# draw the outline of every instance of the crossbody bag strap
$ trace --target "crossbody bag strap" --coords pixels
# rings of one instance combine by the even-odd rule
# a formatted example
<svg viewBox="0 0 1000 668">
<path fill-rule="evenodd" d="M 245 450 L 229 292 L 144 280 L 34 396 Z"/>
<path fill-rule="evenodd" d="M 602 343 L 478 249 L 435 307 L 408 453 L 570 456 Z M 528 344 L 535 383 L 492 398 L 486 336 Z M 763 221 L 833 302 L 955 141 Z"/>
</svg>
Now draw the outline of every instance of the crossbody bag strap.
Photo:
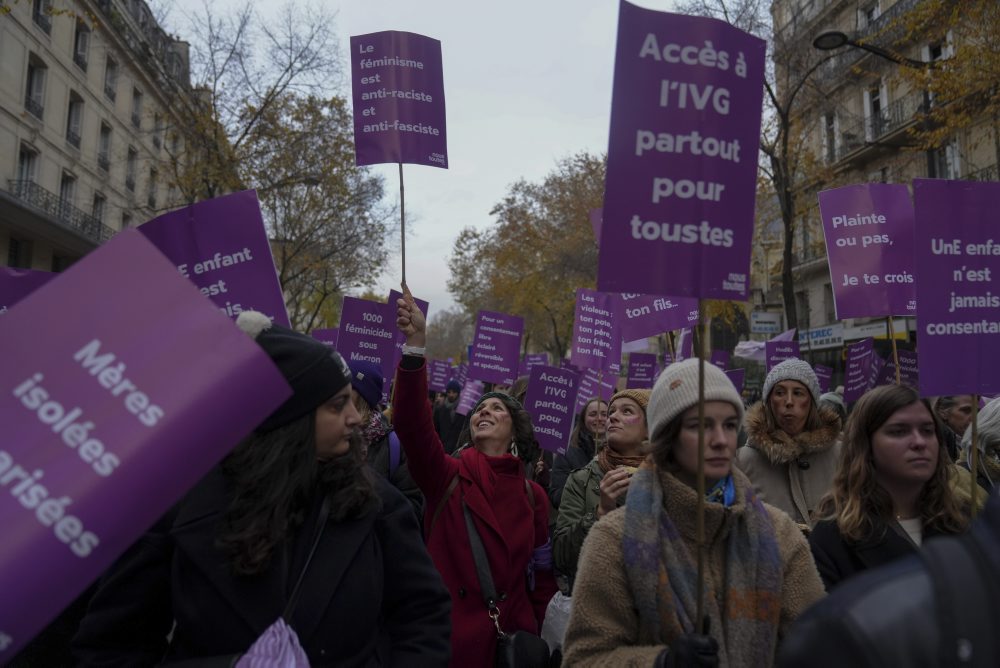
<svg viewBox="0 0 1000 668">
<path fill-rule="evenodd" d="M 297 604 L 300 589 L 306 573 L 315 553 L 321 538 L 330 513 L 330 497 L 325 495 L 322 502 L 312 543 L 305 562 L 292 591 L 282 616 L 286 623 L 290 624 L 290 620 Z"/>
<path fill-rule="evenodd" d="M 463 512 L 469 537 L 472 554 L 481 588 L 484 602 L 490 617 L 493 621 L 499 638 L 505 635 L 499 624 L 499 612 L 497 594 L 484 546 L 475 525 L 471 512 L 462 499 Z"/>
<path fill-rule="evenodd" d="M 452 493 L 453 493 L 459 482 L 459 476 L 457 473 L 449 484 L 436 507 L 426 531 L 425 536 L 428 540 L 439 517 Z"/>
</svg>

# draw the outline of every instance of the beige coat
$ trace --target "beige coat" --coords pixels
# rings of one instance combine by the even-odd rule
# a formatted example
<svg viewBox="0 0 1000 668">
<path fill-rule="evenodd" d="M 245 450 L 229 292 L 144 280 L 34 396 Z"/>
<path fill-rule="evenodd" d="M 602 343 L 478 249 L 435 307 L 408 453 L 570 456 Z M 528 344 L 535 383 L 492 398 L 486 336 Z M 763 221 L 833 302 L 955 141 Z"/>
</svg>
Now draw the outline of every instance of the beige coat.
<svg viewBox="0 0 1000 668">
<path fill-rule="evenodd" d="M 638 645 L 640 625 L 626 574 L 622 546 L 626 508 L 620 508 L 605 516 L 592 527 L 583 545 L 573 596 L 573 606 L 565 639 L 565 666 L 650 667 L 667 645 Z M 774 527 L 784 574 L 781 589 L 781 607 L 778 632 L 779 643 L 791 622 L 813 603 L 824 596 L 824 589 L 804 536 L 786 514 L 771 506 L 765 505 Z M 706 504 L 705 531 L 708 537 L 706 575 L 715 584 L 710 589 L 720 593 L 725 592 L 727 537 L 737 514 L 745 511 L 744 491 L 750 483 L 738 470 L 733 470 L 737 501 L 729 509 L 715 503 Z M 660 478 L 664 491 L 664 505 L 689 551 L 696 554 L 696 492 L 665 472 Z M 720 666 L 725 667 L 729 653 L 739 652 L 739 647 L 726 647 L 726 631 L 714 617 L 710 634 L 720 643 Z M 719 601 L 718 609 L 723 609 L 723 602 Z"/>
<path fill-rule="evenodd" d="M 820 417 L 823 423 L 820 428 L 792 437 L 780 430 L 769 432 L 766 425 L 763 403 L 757 403 L 747 411 L 745 419 L 747 442 L 737 453 L 737 466 L 750 478 L 759 497 L 787 513 L 796 523 L 811 528 L 814 522 L 811 516 L 823 496 L 829 491 L 840 461 L 840 418 L 832 411 L 820 409 Z"/>
</svg>

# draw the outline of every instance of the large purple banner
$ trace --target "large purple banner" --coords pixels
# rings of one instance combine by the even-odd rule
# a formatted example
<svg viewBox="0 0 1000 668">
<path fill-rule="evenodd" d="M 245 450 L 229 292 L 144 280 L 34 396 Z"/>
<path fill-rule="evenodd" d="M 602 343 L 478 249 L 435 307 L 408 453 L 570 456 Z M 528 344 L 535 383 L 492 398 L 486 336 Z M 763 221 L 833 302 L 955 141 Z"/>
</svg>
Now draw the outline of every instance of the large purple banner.
<svg viewBox="0 0 1000 668">
<path fill-rule="evenodd" d="M 565 454 L 573 424 L 579 379 L 579 375 L 569 370 L 541 365 L 536 365 L 531 369 L 524 406 L 531 416 L 536 440 L 542 448 L 560 454 Z"/>
<path fill-rule="evenodd" d="M 289 321 L 256 194 L 252 189 L 205 201 L 165 214 L 147 222 L 138 228 L 151 242 L 177 266 L 177 270 L 191 281 L 223 312 L 234 319 L 244 310 L 257 310 L 288 327 Z"/>
<path fill-rule="evenodd" d="M 261 349 L 204 298 L 151 243 L 135 230 L 125 230 L 26 298 L 0 320 L 0 348 L 3 352 L 0 400 L 0 514 L 3 538 L 0 542 L 0 663 L 4 665 L 205 473 L 291 393 L 286 382 Z M 61 326 L 51 326 L 55 314 Z"/>
<path fill-rule="evenodd" d="M 643 9 L 623 1 L 620 5 L 598 279 L 598 290 L 741 300 L 746 299 L 754 216 L 758 151 L 766 42 L 718 20 Z"/>
<path fill-rule="evenodd" d="M 916 214 L 915 230 L 917 297 L 920 307 L 918 318 L 918 335 L 920 343 L 920 393 L 926 396 L 969 393 L 992 394 L 1000 390 L 1000 347 L 997 336 L 1000 332 L 1000 290 L 993 286 L 993 276 L 1000 276 L 1000 233 L 997 226 L 997 213 L 1000 209 L 1000 183 L 916 179 L 913 184 Z"/>
<path fill-rule="evenodd" d="M 0 315 L 6 313 L 10 307 L 59 274 L 55 273 L 10 267 L 0 267 Z"/>
<path fill-rule="evenodd" d="M 445 105 L 440 41 L 419 34 L 397 31 L 386 31 L 350 37 L 356 157 L 358 166 L 385 163 L 408 163 L 447 168 L 448 164 L 445 117 Z"/>
<path fill-rule="evenodd" d="M 503 313 L 479 310 L 473 343 L 470 352 L 469 377 L 491 383 L 509 385 L 514 382 L 518 368 L 519 352 L 523 330 L 523 318 Z"/>
<path fill-rule="evenodd" d="M 846 355 L 846 364 L 844 390 L 844 400 L 846 404 L 851 404 L 862 396 L 868 390 L 870 371 L 874 354 L 873 349 L 874 341 L 870 337 L 847 346 Z"/>
<path fill-rule="evenodd" d="M 657 365 L 656 355 L 652 353 L 630 353 L 629 358 L 628 373 L 626 387 L 630 389 L 648 389 L 652 388 L 658 370 Z"/>
<path fill-rule="evenodd" d="M 820 192 L 818 196 L 826 244 L 837 319 L 899 315 L 914 315 L 916 311 L 916 296 L 914 278 L 913 232 L 914 208 L 906 185 L 877 183 L 848 186 Z"/>
<path fill-rule="evenodd" d="M 620 296 L 613 293 L 603 293 L 578 287 L 576 294 L 573 340 L 571 350 L 570 360 L 578 368 L 591 368 L 616 372 L 620 369 L 621 351 L 621 339 L 617 316 L 619 309 Z"/>
<path fill-rule="evenodd" d="M 627 342 L 658 335 L 670 331 L 690 326 L 698 321 L 698 302 L 697 298 L 667 297 L 629 293 L 621 293 L 619 316 L 622 339 Z"/>
</svg>

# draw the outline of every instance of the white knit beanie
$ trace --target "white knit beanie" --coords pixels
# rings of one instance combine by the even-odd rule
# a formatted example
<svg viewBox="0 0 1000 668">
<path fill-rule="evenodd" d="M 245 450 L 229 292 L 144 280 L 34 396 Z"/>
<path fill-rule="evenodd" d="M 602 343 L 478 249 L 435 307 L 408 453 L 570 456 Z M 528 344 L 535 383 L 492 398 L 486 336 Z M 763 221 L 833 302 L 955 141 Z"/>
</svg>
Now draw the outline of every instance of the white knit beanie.
<svg viewBox="0 0 1000 668">
<path fill-rule="evenodd" d="M 651 441 L 655 441 L 659 431 L 665 427 L 675 418 L 691 407 L 698 404 L 698 358 L 692 358 L 668 366 L 660 375 L 652 391 L 646 411 L 648 431 Z M 707 361 L 704 365 L 704 401 L 725 401 L 731 403 L 736 409 L 741 422 L 743 418 L 744 406 L 741 397 L 724 371 Z"/>
<path fill-rule="evenodd" d="M 804 385 L 809 391 L 815 404 L 819 403 L 821 392 L 817 377 L 811 366 L 803 360 L 796 358 L 789 358 L 776 365 L 767 375 L 764 383 L 762 396 L 764 401 L 767 401 L 772 390 L 777 383 L 787 380 L 797 381 Z"/>
</svg>

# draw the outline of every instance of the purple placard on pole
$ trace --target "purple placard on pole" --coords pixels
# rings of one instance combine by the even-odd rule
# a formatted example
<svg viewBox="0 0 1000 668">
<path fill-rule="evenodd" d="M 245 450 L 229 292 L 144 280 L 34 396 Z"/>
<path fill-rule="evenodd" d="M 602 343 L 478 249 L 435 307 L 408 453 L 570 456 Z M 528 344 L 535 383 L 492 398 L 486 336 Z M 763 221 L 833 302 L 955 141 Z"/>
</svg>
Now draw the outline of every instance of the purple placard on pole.
<svg viewBox="0 0 1000 668">
<path fill-rule="evenodd" d="M 464 387 L 468 379 L 468 363 L 461 363 L 455 368 L 454 372 L 453 377 L 458 383 Z"/>
<path fill-rule="evenodd" d="M 456 408 L 456 413 L 463 415 L 468 415 L 484 392 L 485 387 L 483 382 L 478 380 L 470 380 L 464 384 Z"/>
<path fill-rule="evenodd" d="M 918 319 L 918 338 L 920 342 L 920 391 L 923 396 L 961 394 L 993 394 L 1000 390 L 1000 347 L 997 343 L 1000 332 L 1000 288 L 993 284 L 994 277 L 1000 277 L 1000 232 L 997 225 L 997 213 L 1000 209 L 1000 183 L 918 179 L 913 182 L 916 214 L 915 231 L 917 298 L 920 308 Z"/>
<path fill-rule="evenodd" d="M 833 371 L 832 367 L 818 364 L 814 364 L 813 369 L 819 383 L 820 391 L 823 393 L 828 393 L 832 379 Z"/>
<path fill-rule="evenodd" d="M 340 330 L 336 328 L 327 328 L 325 329 L 315 329 L 311 332 L 311 336 L 317 340 L 327 344 L 336 350 Z"/>
<path fill-rule="evenodd" d="M 874 341 L 871 337 L 847 346 L 846 365 L 844 388 L 844 400 L 846 404 L 850 404 L 857 400 L 867 391 L 870 372 L 874 355 Z"/>
<path fill-rule="evenodd" d="M 730 354 L 728 351 L 720 350 L 715 350 L 711 352 L 710 362 L 716 366 L 721 370 L 725 371 L 730 361 Z"/>
<path fill-rule="evenodd" d="M 779 363 L 790 358 L 798 358 L 800 354 L 799 345 L 797 341 L 771 341 L 765 342 L 766 369 L 768 372 Z"/>
<path fill-rule="evenodd" d="M 916 315 L 913 243 L 914 208 L 906 185 L 874 183 L 848 186 L 820 192 L 818 196 L 826 244 L 837 319 L 899 315 Z"/>
<path fill-rule="evenodd" d="M 619 319 L 622 339 L 626 341 L 633 341 L 689 326 L 698 322 L 698 302 L 697 298 L 679 297 L 668 297 L 628 293 L 620 293 Z"/>
<path fill-rule="evenodd" d="M 444 392 L 452 374 L 452 368 L 447 362 L 440 360 L 429 360 L 428 365 L 429 377 L 428 381 L 430 390 L 438 392 Z"/>
<path fill-rule="evenodd" d="M 734 386 L 738 393 L 742 394 L 745 380 L 745 368 L 733 369 L 725 370 L 725 373 Z"/>
<path fill-rule="evenodd" d="M 693 349 L 693 330 L 690 328 L 682 328 L 679 333 L 675 350 L 676 356 L 676 361 L 681 361 L 692 357 Z"/>
<path fill-rule="evenodd" d="M 344 296 L 336 349 L 348 363 L 359 361 L 366 361 L 378 365 L 385 380 L 394 377 L 393 359 L 396 333 L 396 309 L 394 305 L 363 299 Z M 388 395 L 388 383 L 384 383 L 382 400 L 386 402 Z"/>
<path fill-rule="evenodd" d="M 615 391 L 617 375 L 604 373 L 594 369 L 582 369 L 580 375 L 580 382 L 575 411 L 579 412 L 591 398 L 598 397 L 608 402 Z"/>
<path fill-rule="evenodd" d="M 523 329 L 523 319 L 519 316 L 489 311 L 478 311 L 474 340 L 470 352 L 469 376 L 475 379 L 497 384 L 509 385 L 514 382 L 518 366 L 519 352 Z"/>
<path fill-rule="evenodd" d="M 0 448 L 0 468 L 5 486 L 0 497 L 3 539 L 0 543 L 0 664 L 4 665 L 203 475 L 291 393 L 286 382 L 261 349 L 205 299 L 150 242 L 135 230 L 125 230 L 27 297 L 0 320 L 0 350 L 4 351 L 0 416 L 4 434 Z M 50 327 L 54 313 L 65 326 Z"/>
<path fill-rule="evenodd" d="M 138 228 L 154 245 L 174 263 L 181 274 L 188 278 L 223 312 L 234 319 L 243 311 L 252 309 L 263 313 L 279 324 L 290 325 L 255 190 L 239 192 L 205 201 L 165 214 L 147 222 Z"/>
<path fill-rule="evenodd" d="M 766 42 L 719 20 L 642 9 L 624 1 L 620 4 L 598 278 L 598 290 L 744 300 L 747 293 L 757 180 L 757 147 L 759 142 Z"/>
<path fill-rule="evenodd" d="M 886 365 L 886 360 L 875 353 L 872 358 L 866 391 L 870 390 L 876 386 L 877 381 Z"/>
<path fill-rule="evenodd" d="M 918 359 L 916 351 L 902 350 L 897 351 L 900 368 L 900 383 L 916 388 L 919 382 Z M 891 354 L 886 360 L 878 375 L 874 386 L 891 385 L 896 383 L 896 366 Z"/>
<path fill-rule="evenodd" d="M 394 351 L 392 359 L 391 369 L 389 369 L 390 375 L 394 376 L 394 371 L 398 366 L 402 356 L 402 347 L 405 342 L 405 336 L 394 327 L 395 337 Z M 391 288 L 387 301 L 390 306 L 392 317 L 393 326 L 397 315 L 397 300 L 403 298 L 402 293 Z M 414 302 L 426 319 L 429 307 L 429 302 L 414 297 Z"/>
<path fill-rule="evenodd" d="M 652 353 L 631 353 L 629 357 L 628 374 L 626 387 L 630 389 L 647 389 L 652 388 L 657 372 L 657 368 L 656 355 Z"/>
<path fill-rule="evenodd" d="M 589 213 L 589 219 L 595 239 L 595 244 L 599 245 L 601 231 L 603 210 L 601 209 L 592 209 Z"/>
<path fill-rule="evenodd" d="M 576 292 L 576 302 L 570 360 L 577 368 L 592 368 L 616 373 L 620 369 L 621 351 L 621 338 L 618 325 L 618 317 L 620 296 L 613 293 L 603 293 L 579 287 Z"/>
<path fill-rule="evenodd" d="M 385 31 L 350 37 L 356 161 L 358 165 L 386 163 L 407 163 L 448 168 L 441 44 L 438 40 L 418 34 L 398 31 Z"/>
<path fill-rule="evenodd" d="M 6 313 L 8 309 L 32 292 L 59 274 L 51 272 L 40 271 L 10 267 L 0 267 L 0 315 Z"/>
<path fill-rule="evenodd" d="M 532 417 L 535 438 L 543 449 L 560 454 L 565 454 L 573 426 L 579 379 L 579 374 L 568 370 L 542 365 L 534 365 L 530 371 L 524 407 Z"/>
</svg>

